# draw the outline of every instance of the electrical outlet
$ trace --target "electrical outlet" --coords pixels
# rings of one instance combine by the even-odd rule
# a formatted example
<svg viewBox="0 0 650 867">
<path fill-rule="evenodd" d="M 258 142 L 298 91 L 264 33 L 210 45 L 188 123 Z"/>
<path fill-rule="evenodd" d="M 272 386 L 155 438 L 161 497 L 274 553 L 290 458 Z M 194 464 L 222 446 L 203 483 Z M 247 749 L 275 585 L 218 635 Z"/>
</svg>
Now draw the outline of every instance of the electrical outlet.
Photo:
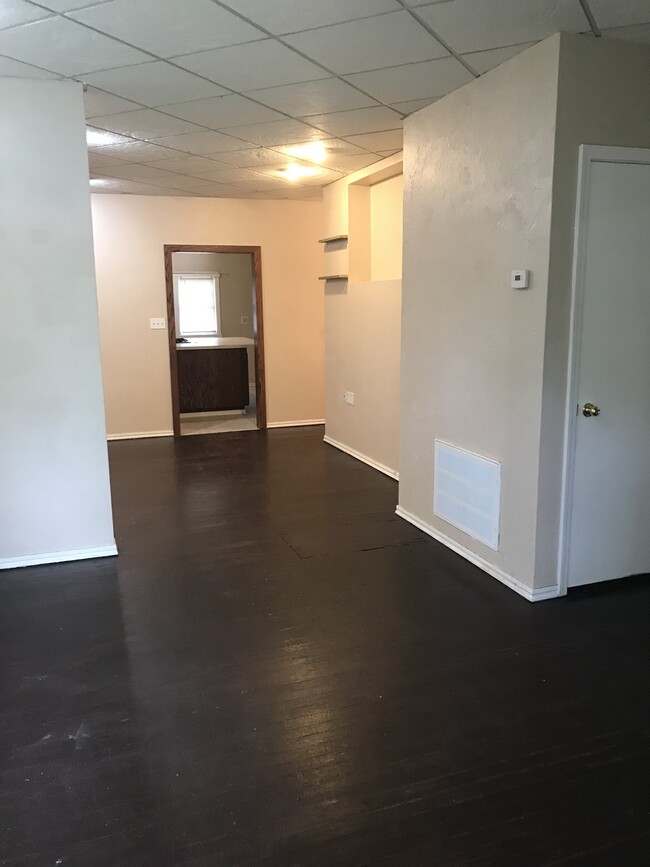
<svg viewBox="0 0 650 867">
<path fill-rule="evenodd" d="M 150 318 L 150 329 L 155 330 L 164 330 L 166 327 L 166 323 L 165 318 Z"/>
<path fill-rule="evenodd" d="M 248 316 L 245 315 L 241 317 L 241 324 L 244 325 L 248 325 L 250 320 Z"/>
</svg>

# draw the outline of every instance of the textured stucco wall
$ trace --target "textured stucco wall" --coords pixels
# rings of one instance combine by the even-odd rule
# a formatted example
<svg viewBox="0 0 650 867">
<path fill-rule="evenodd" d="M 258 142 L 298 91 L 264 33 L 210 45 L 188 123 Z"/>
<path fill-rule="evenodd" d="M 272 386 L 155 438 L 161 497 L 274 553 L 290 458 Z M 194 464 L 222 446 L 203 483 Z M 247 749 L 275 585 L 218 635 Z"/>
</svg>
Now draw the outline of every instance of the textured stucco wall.
<svg viewBox="0 0 650 867">
<path fill-rule="evenodd" d="M 404 243 L 400 457 L 400 507 L 528 588 L 534 587 L 539 457 L 554 149 L 560 39 L 556 35 L 407 119 L 405 127 Z M 497 553 L 433 515 L 434 442 L 436 438 L 502 462 L 501 547 Z M 510 289 L 510 270 L 525 267 L 532 271 L 532 286 L 527 292 Z"/>
</svg>

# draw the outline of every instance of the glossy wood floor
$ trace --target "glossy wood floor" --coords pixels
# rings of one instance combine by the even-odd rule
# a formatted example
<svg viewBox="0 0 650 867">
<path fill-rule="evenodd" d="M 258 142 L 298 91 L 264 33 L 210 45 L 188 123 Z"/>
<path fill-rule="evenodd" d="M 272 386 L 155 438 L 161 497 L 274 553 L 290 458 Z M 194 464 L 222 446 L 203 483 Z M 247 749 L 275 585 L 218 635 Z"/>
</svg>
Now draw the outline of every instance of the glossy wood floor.
<svg viewBox="0 0 650 867">
<path fill-rule="evenodd" d="M 0 574 L 1 660 L 0 705 L 0 862 L 4 865 L 318 865 L 615 865 L 619 867 L 648 863 L 647 722 L 648 584 L 636 579 L 533 606 L 394 516 L 396 483 L 322 443 L 322 428 L 113 443 L 110 447 L 119 558 Z"/>
</svg>

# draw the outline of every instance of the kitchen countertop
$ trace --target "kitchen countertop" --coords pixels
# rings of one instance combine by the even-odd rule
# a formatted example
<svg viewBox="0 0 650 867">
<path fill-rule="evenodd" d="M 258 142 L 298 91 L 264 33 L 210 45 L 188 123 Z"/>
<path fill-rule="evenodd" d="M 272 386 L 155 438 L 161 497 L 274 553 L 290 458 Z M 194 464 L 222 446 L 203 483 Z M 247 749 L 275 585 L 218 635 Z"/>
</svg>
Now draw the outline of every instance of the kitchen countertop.
<svg viewBox="0 0 650 867">
<path fill-rule="evenodd" d="M 186 343 L 176 344 L 176 350 L 182 350 L 211 349 L 225 349 L 246 348 L 254 346 L 254 340 L 246 337 L 215 337 L 213 338 L 189 338 L 190 342 Z"/>
</svg>

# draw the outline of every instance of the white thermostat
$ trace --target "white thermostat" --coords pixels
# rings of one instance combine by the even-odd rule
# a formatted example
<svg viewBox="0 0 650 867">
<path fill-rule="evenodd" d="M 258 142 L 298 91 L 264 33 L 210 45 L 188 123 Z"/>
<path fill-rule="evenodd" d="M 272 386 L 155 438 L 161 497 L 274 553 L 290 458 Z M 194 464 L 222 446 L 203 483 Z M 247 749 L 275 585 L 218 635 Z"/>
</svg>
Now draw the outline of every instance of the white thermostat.
<svg viewBox="0 0 650 867">
<path fill-rule="evenodd" d="M 524 269 L 522 270 L 513 270 L 511 273 L 511 288 L 516 289 L 525 289 L 529 288 L 530 276 L 530 271 Z"/>
</svg>

